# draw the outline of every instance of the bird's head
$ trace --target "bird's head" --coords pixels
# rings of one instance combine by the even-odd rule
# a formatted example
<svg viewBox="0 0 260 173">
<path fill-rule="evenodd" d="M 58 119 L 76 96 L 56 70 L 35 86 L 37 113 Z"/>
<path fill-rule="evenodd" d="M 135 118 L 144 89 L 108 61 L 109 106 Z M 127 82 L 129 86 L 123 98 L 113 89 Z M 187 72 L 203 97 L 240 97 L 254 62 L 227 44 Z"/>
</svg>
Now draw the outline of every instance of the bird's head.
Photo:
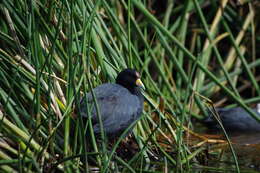
<svg viewBox="0 0 260 173">
<path fill-rule="evenodd" d="M 141 76 L 140 75 L 136 70 L 128 68 L 124 70 L 119 73 L 116 79 L 116 83 L 123 86 L 129 90 L 129 91 L 133 91 L 136 87 L 141 87 L 139 88 L 145 89 L 144 85 L 141 80 Z"/>
</svg>

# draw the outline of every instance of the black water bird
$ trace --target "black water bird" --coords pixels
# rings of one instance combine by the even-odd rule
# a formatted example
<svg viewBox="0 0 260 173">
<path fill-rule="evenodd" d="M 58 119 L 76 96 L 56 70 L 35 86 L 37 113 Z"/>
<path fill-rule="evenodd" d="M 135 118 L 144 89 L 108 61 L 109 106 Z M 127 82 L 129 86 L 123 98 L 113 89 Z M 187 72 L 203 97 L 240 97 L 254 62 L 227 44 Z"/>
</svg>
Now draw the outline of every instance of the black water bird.
<svg viewBox="0 0 260 173">
<path fill-rule="evenodd" d="M 143 96 L 140 89 L 145 87 L 140 79 L 140 74 L 136 70 L 130 69 L 125 69 L 119 73 L 116 79 L 116 83 L 107 83 L 100 85 L 93 89 L 93 92 L 96 100 L 102 121 L 104 132 L 107 136 L 109 138 L 117 137 L 134 122 L 140 117 L 143 109 L 143 104 L 144 100 Z M 81 99 L 80 106 L 80 112 L 81 116 L 86 117 L 91 116 L 94 132 L 96 134 L 101 134 L 100 126 L 98 118 L 98 112 L 95 105 L 95 101 L 90 91 Z"/>
<path fill-rule="evenodd" d="M 252 117 L 251 117 L 247 111 L 240 107 L 237 107 L 233 108 L 216 108 L 216 110 L 219 115 L 221 121 L 226 131 L 231 132 L 246 132 L 244 133 L 251 132 L 260 132 L 260 123 Z M 206 118 L 203 122 L 210 128 L 208 129 L 214 129 L 216 130 L 221 128 L 211 113 L 210 116 Z M 257 108 L 251 110 L 257 114 L 260 118 L 260 113 Z"/>
</svg>

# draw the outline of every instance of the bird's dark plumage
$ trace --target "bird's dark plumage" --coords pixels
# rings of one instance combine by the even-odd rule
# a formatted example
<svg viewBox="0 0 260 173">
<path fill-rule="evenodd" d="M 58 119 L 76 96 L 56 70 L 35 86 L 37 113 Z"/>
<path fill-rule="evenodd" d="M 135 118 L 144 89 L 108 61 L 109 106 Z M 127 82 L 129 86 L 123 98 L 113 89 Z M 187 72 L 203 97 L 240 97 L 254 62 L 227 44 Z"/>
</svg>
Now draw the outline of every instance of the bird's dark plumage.
<svg viewBox="0 0 260 173">
<path fill-rule="evenodd" d="M 137 119 L 139 118 L 142 112 L 143 108 L 143 95 L 141 94 L 140 87 L 136 81 L 140 81 L 140 75 L 135 70 L 127 69 L 119 73 L 115 83 L 106 83 L 98 86 L 92 90 L 96 98 L 98 106 L 102 120 L 105 133 L 108 137 L 114 137 L 119 135 L 129 126 Z M 93 127 L 96 134 L 100 133 L 100 124 L 99 124 L 97 111 L 94 103 L 94 99 L 89 91 L 81 101 L 80 106 L 80 112 L 82 117 L 88 117 L 87 108 L 89 108 L 90 115 L 92 118 Z"/>
<path fill-rule="evenodd" d="M 239 107 L 235 108 L 217 108 L 216 110 L 218 113 L 220 117 L 222 123 L 225 129 L 226 130 L 232 132 L 255 132 L 260 131 L 260 123 L 258 122 L 247 113 L 243 108 Z M 209 117 L 204 120 L 204 122 L 210 129 L 214 128 L 215 129 L 220 129 L 220 127 L 217 122 L 211 114 Z M 253 109 L 253 110 L 260 118 L 260 113 L 256 110 L 258 109 Z"/>
</svg>

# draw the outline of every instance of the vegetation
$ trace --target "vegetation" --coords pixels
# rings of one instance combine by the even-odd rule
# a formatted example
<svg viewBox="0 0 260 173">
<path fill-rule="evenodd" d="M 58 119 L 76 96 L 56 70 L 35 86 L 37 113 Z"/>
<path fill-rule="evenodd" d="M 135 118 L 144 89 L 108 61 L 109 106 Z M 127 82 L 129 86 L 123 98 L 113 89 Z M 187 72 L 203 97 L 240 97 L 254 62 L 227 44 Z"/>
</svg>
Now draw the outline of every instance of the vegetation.
<svg viewBox="0 0 260 173">
<path fill-rule="evenodd" d="M 194 0 L 178 1 L 170 0 L 166 1 L 114 0 L 108 1 L 98 0 L 56 1 L 50 0 L 32 1 L 2 0 L 0 6 L 0 170 L 6 172 L 83 172 L 98 167 L 100 172 L 150 172 L 174 170 L 180 172 L 208 170 L 221 171 L 226 168 L 219 168 L 205 164 L 203 160 L 208 150 L 205 145 L 196 145 L 208 139 L 202 138 L 192 142 L 188 135 L 193 134 L 192 119 L 200 120 L 205 116 L 208 108 L 213 106 L 240 106 L 247 110 L 255 119 L 260 120 L 248 107 L 260 101 L 259 79 L 260 51 L 256 46 L 260 44 L 259 16 L 260 2 L 251 0 L 235 1 Z M 85 134 L 91 127 L 86 126 L 76 111 L 81 96 L 103 82 L 113 82 L 117 73 L 127 67 L 132 67 L 141 72 L 143 81 L 146 87 L 145 95 L 146 99 L 143 115 L 138 123 L 130 140 L 135 143 L 136 151 L 126 151 L 132 154 L 130 158 L 124 156 L 125 148 L 121 146 L 122 136 L 111 144 L 96 141 L 95 137 L 90 141 L 86 141 Z M 235 163 L 231 170 L 240 171 L 234 151 L 233 158 Z M 86 145 L 90 142 L 94 144 L 94 151 L 89 151 Z"/>
</svg>

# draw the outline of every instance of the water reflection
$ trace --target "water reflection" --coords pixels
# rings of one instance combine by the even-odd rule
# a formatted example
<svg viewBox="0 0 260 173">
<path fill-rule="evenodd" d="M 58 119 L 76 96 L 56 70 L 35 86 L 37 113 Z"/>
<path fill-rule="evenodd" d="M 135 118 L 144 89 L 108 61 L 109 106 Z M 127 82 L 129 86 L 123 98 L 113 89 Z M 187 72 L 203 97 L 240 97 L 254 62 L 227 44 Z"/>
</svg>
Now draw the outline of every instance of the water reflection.
<svg viewBox="0 0 260 173">
<path fill-rule="evenodd" d="M 230 134 L 231 141 L 235 144 L 242 145 L 259 144 L 260 144 L 260 133 L 237 133 L 233 134 Z"/>
<path fill-rule="evenodd" d="M 253 132 L 249 133 L 249 132 L 229 132 L 231 131 L 227 132 L 229 138 L 235 151 L 239 164 L 240 168 L 243 170 L 247 170 L 247 169 L 256 171 L 260 171 L 260 133 L 258 132 L 253 133 Z M 230 166 L 234 168 L 235 163 L 231 152 L 229 146 L 227 142 L 221 143 L 217 142 L 219 143 L 208 143 L 207 146 L 209 150 L 208 150 L 210 154 L 213 154 L 209 160 L 209 166 L 216 167 L 228 168 Z M 206 136 L 210 139 L 216 139 L 220 141 L 222 140 L 224 141 L 226 140 L 223 134 L 224 133 L 219 130 L 213 129 L 209 129 L 199 133 L 204 136 Z M 214 158 L 214 155 L 216 155 L 216 153 L 219 153 L 217 158 Z"/>
</svg>

